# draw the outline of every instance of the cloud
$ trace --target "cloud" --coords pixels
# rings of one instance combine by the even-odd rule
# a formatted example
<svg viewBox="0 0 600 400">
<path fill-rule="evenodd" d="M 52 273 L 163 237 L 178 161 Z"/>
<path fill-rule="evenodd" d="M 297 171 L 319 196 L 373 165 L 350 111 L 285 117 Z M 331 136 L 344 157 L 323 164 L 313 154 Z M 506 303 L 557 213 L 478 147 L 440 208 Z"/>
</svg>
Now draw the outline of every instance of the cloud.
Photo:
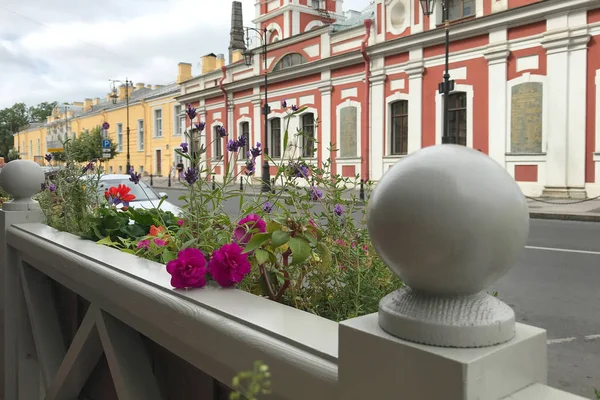
<svg viewBox="0 0 600 400">
<path fill-rule="evenodd" d="M 231 2 L 222 0 L 106 0 L 100 1 L 62 0 L 4 0 L 0 6 L 0 108 L 8 107 L 18 101 L 33 105 L 43 101 L 79 101 L 91 97 L 104 97 L 110 88 L 108 79 L 128 79 L 149 84 L 168 84 L 176 79 L 178 61 L 191 62 L 197 75 L 201 56 L 208 53 L 228 53 Z M 245 24 L 250 25 L 255 15 L 254 0 L 242 0 Z M 357 8 L 353 4 L 368 3 L 368 0 L 345 0 L 345 8 Z"/>
</svg>

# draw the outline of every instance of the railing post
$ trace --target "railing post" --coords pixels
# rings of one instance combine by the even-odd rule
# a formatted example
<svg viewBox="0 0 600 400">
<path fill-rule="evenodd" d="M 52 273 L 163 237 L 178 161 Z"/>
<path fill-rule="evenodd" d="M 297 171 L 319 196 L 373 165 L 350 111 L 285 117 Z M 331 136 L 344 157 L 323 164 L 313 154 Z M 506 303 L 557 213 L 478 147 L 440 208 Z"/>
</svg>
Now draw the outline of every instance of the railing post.
<svg viewBox="0 0 600 400">
<path fill-rule="evenodd" d="M 151 172 L 150 177 L 150 185 L 152 188 L 153 184 L 153 175 Z"/>
<path fill-rule="evenodd" d="M 169 173 L 168 178 L 168 187 L 171 187 L 172 186 L 171 177 L 171 173 Z"/>
<path fill-rule="evenodd" d="M 360 181 L 360 185 L 359 198 L 361 201 L 365 201 L 364 181 L 364 179 L 361 179 Z"/>
<path fill-rule="evenodd" d="M 242 193 L 244 189 L 243 186 L 243 178 L 244 177 L 240 176 L 240 184 L 239 188 Z"/>
<path fill-rule="evenodd" d="M 215 178 L 213 174 L 212 179 L 212 189 L 213 191 L 217 189 L 216 188 Z"/>
<path fill-rule="evenodd" d="M 38 203 L 31 197 L 40 192 L 45 179 L 43 171 L 36 162 L 24 160 L 15 160 L 6 164 L 0 175 L 0 185 L 13 199 L 3 204 L 0 213 L 0 259 L 2 263 L 1 274 L 3 284 L 0 288 L 3 294 L 0 298 L 2 313 L 1 319 L 3 327 L 0 331 L 2 343 L 3 361 L 0 367 L 0 383 L 4 399 L 39 398 L 40 372 L 29 324 L 29 319 L 25 303 L 20 274 L 21 266 L 17 254 L 7 246 L 7 230 L 12 224 L 43 222 L 45 219 Z"/>
<path fill-rule="evenodd" d="M 542 329 L 515 323 L 515 312 L 507 305 L 484 291 L 511 269 L 525 245 L 529 231 L 528 204 L 518 186 L 502 166 L 475 150 L 455 145 L 444 145 L 423 149 L 395 165 L 381 180 L 371 196 L 368 227 L 373 245 L 392 271 L 402 279 L 406 286 L 380 300 L 379 312 L 340 323 L 339 360 L 340 399 L 437 399 L 454 400 L 470 398 L 501 399 L 536 383 L 545 383 L 547 378 L 546 333 Z"/>
</svg>

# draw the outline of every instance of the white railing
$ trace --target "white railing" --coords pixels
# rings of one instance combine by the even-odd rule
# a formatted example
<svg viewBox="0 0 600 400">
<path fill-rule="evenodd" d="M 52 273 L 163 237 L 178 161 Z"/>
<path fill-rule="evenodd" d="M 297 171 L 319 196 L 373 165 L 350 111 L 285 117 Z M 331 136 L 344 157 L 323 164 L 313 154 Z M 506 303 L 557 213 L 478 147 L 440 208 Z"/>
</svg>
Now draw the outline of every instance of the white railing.
<svg viewBox="0 0 600 400">
<path fill-rule="evenodd" d="M 273 393 L 268 399 L 448 399 L 575 399 L 579 397 L 546 387 L 546 333 L 540 329 L 515 323 L 513 310 L 482 291 L 509 269 L 528 235 L 527 207 L 517 186 L 499 165 L 478 152 L 456 146 L 441 146 L 425 149 L 405 159 L 387 174 L 373 193 L 368 224 L 376 248 L 390 266 L 411 286 L 391 294 L 381 301 L 380 312 L 344 322 L 339 324 L 238 290 L 212 287 L 188 291 L 172 290 L 164 266 L 57 231 L 45 225 L 38 205 L 32 198 L 44 177 L 34 162 L 12 161 L 0 172 L 0 184 L 15 198 L 0 211 L 4 312 L 4 400 L 77 399 L 104 353 L 118 399 L 217 399 L 214 380 L 228 384 L 236 373 L 247 368 L 256 360 L 263 360 L 272 371 Z M 188 362 L 196 372 L 197 390 L 184 392 L 167 372 L 178 371 L 174 355 Z M 464 190 L 479 185 L 476 199 Z M 474 247 L 463 247 L 467 236 Z M 64 320 L 71 323 L 71 336 Z M 82 314 L 78 303 L 86 303 Z"/>
</svg>

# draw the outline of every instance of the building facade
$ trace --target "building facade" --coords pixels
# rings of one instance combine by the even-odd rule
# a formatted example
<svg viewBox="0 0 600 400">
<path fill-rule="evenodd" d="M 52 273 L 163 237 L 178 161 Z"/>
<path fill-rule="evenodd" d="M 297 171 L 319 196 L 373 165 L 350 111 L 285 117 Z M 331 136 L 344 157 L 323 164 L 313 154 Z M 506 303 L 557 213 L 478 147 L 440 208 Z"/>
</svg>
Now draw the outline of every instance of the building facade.
<svg viewBox="0 0 600 400">
<path fill-rule="evenodd" d="M 268 30 L 267 70 L 270 108 L 267 141 L 271 157 L 284 160 L 283 129 L 288 122 L 290 133 L 302 128 L 314 136 L 316 151 L 300 150 L 305 158 L 320 163 L 331 158 L 331 172 L 378 181 L 387 169 L 407 155 L 421 148 L 441 143 L 442 99 L 437 89 L 444 72 L 444 36 L 441 1 L 437 1 L 433 16 L 423 16 L 419 0 L 374 0 L 361 12 L 343 12 L 341 0 L 262 0 L 256 2 L 256 28 Z M 450 96 L 449 124 L 460 144 L 482 151 L 504 166 L 528 195 L 583 197 L 600 196 L 600 3 L 593 0 L 450 0 L 450 77 L 457 82 Z M 249 67 L 241 61 L 183 82 L 178 101 L 195 105 L 207 126 L 203 144 L 210 144 L 206 156 L 209 162 L 222 154 L 225 144 L 214 140 L 214 127 L 221 125 L 227 126 L 231 138 L 247 133 L 253 142 L 265 140 L 261 108 L 264 96 L 262 47 L 255 46 L 253 65 Z M 280 103 L 284 100 L 307 110 L 288 121 Z M 300 149 L 307 144 L 306 135 L 296 143 Z M 224 166 L 216 164 L 215 173 L 221 174 Z"/>
</svg>

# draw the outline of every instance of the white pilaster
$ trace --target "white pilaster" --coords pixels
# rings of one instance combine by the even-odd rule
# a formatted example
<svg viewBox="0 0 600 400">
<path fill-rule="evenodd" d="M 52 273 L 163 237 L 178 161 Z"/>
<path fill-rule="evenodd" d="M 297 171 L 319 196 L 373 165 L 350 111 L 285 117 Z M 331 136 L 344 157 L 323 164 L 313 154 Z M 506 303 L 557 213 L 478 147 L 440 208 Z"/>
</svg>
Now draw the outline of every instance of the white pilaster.
<svg viewBox="0 0 600 400">
<path fill-rule="evenodd" d="M 600 185 L 600 69 L 597 69 L 595 77 L 595 141 L 596 145 L 594 157 L 595 167 L 595 183 Z"/>
<path fill-rule="evenodd" d="M 423 74 L 424 70 L 422 60 L 407 67 L 409 90 L 408 123 L 408 134 L 407 153 L 410 154 L 422 148 L 422 103 L 423 81 Z"/>
<path fill-rule="evenodd" d="M 489 148 L 488 153 L 490 157 L 504 167 L 506 167 L 507 137 L 507 123 L 508 119 L 507 104 L 507 59 L 509 52 L 505 43 L 502 43 L 491 49 L 484 55 L 488 62 L 488 80 L 489 84 L 488 105 L 489 109 L 488 116 L 488 138 Z"/>
<path fill-rule="evenodd" d="M 297 35 L 301 33 L 300 24 L 300 12 L 296 10 L 293 10 L 291 16 L 292 14 L 292 36 Z"/>
<path fill-rule="evenodd" d="M 321 35 L 321 45 L 320 49 L 321 53 L 321 58 L 323 59 L 329 57 L 331 54 L 331 43 L 330 38 L 331 40 L 330 33 L 326 32 Z"/>
<path fill-rule="evenodd" d="M 587 27 L 584 34 L 575 38 L 571 38 L 569 57 L 569 64 L 568 81 L 569 85 L 568 102 L 568 119 L 567 154 L 568 164 L 566 165 L 567 171 L 567 187 L 572 188 L 585 189 L 585 165 L 586 143 L 586 122 L 587 100 L 587 79 L 587 45 L 590 37 L 587 33 Z"/>
<path fill-rule="evenodd" d="M 283 14 L 284 21 L 283 24 L 283 36 L 280 40 L 286 39 L 290 37 L 291 28 L 290 17 L 290 11 L 285 11 Z"/>
<path fill-rule="evenodd" d="M 250 147 L 251 148 L 255 146 L 258 141 L 264 145 L 264 139 L 262 135 L 263 129 L 262 129 L 264 118 L 261 112 L 261 103 L 262 101 L 260 95 L 258 95 L 252 100 L 253 108 L 253 121 L 254 125 L 252 131 L 252 136 L 251 140 Z M 256 160 L 256 164 L 259 168 L 262 165 L 262 156 Z M 256 171 L 260 171 L 258 167 Z"/>
<path fill-rule="evenodd" d="M 370 158 L 371 164 L 369 167 L 371 180 L 378 181 L 383 176 L 383 164 L 384 150 L 383 141 L 385 134 L 385 84 L 386 76 L 382 70 L 379 75 L 376 75 L 371 78 L 371 117 L 369 133 L 369 138 Z"/>
<path fill-rule="evenodd" d="M 331 157 L 330 149 L 331 147 L 331 122 L 332 118 L 331 111 L 331 97 L 332 87 L 330 81 L 328 81 L 324 86 L 320 87 L 321 97 L 321 108 L 320 113 L 321 117 L 320 130 L 321 135 L 320 142 L 316 145 L 321 147 L 322 162 L 324 162 Z"/>
</svg>

